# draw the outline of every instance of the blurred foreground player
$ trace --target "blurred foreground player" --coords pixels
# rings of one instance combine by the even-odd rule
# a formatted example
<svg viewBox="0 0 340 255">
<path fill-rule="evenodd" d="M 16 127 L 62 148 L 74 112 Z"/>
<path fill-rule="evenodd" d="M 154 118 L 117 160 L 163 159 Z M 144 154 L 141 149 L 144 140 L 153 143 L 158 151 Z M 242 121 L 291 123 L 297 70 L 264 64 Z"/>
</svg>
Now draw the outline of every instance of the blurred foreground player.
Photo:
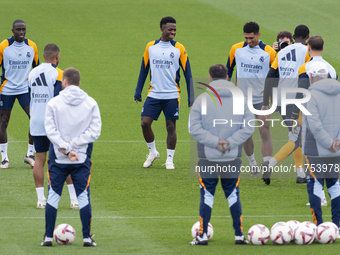
<svg viewBox="0 0 340 255">
<path fill-rule="evenodd" d="M 44 49 L 44 54 L 45 62 L 32 70 L 29 76 L 30 99 L 30 132 L 33 138 L 36 154 L 36 158 L 33 170 L 33 175 L 36 187 L 37 197 L 38 195 L 37 209 L 45 209 L 46 205 L 46 199 L 44 193 L 44 167 L 46 160 L 47 152 L 49 149 L 50 142 L 46 135 L 44 123 L 45 121 L 45 114 L 46 106 L 50 99 L 59 94 L 61 90 L 61 83 L 63 71 L 57 67 L 60 60 L 60 51 L 57 45 L 53 44 L 47 44 Z M 79 206 L 70 174 L 66 180 L 70 196 L 71 204 L 71 209 L 79 209 Z"/>
<path fill-rule="evenodd" d="M 90 200 L 91 158 L 93 142 L 97 140 L 101 132 L 101 121 L 99 109 L 96 101 L 79 88 L 80 82 L 80 74 L 78 70 L 74 68 L 69 68 L 64 71 L 62 82 L 63 91 L 57 96 L 51 99 L 46 108 L 45 123 L 45 129 L 48 137 L 51 142 L 48 165 L 49 189 L 45 213 L 46 225 L 45 240 L 40 244 L 43 246 L 52 246 L 53 235 L 57 214 L 58 205 L 62 191 L 64 183 L 68 175 L 71 174 L 79 203 L 84 246 L 98 246 L 93 240 L 90 232 L 92 217 L 92 212 Z"/>
<path fill-rule="evenodd" d="M 145 81 L 150 69 L 150 76 L 151 82 L 147 97 L 144 103 L 141 116 L 141 124 L 144 138 L 149 149 L 149 153 L 143 167 L 147 168 L 151 166 L 154 160 L 158 159 L 160 155 L 156 148 L 155 141 L 155 136 L 151 126 L 153 121 L 158 119 L 159 115 L 163 111 L 166 120 L 167 138 L 167 159 L 165 165 L 167 169 L 175 169 L 173 161 L 177 139 L 176 128 L 176 120 L 179 119 L 180 89 L 179 83 L 180 77 L 180 66 L 183 70 L 187 86 L 188 100 L 188 107 L 192 105 L 194 98 L 191 70 L 188 55 L 183 45 L 173 40 L 176 34 L 176 20 L 171 17 L 163 17 L 160 22 L 160 26 L 162 34 L 160 39 L 149 42 L 146 47 L 143 57 L 139 76 L 135 92 L 134 99 L 137 103 L 142 100 L 141 95 Z"/>
<path fill-rule="evenodd" d="M 318 35 L 314 35 L 309 38 L 308 43 L 308 53 L 311 58 L 311 60 L 300 67 L 299 72 L 299 79 L 298 83 L 299 83 L 298 87 L 302 88 L 309 89 L 310 85 L 310 74 L 308 71 L 310 67 L 313 62 L 318 61 L 325 63 L 327 67 L 328 71 L 328 78 L 334 79 L 338 80 L 338 76 L 335 69 L 325 60 L 323 59 L 322 54 L 324 47 L 324 41 L 322 37 Z M 321 206 L 327 206 L 327 201 L 325 195 L 324 189 L 323 188 L 320 194 L 321 200 Z M 299 116 L 299 110 L 295 105 L 294 108 L 291 119 L 297 119 Z M 298 134 L 300 127 L 296 126 L 292 128 L 292 132 Z M 302 93 L 297 93 L 295 97 L 299 99 L 303 97 Z M 310 206 L 310 203 L 305 204 Z"/>
<path fill-rule="evenodd" d="M 327 79 L 329 72 L 327 65 L 323 62 L 319 61 L 314 61 L 310 65 L 307 71 L 309 75 L 311 83 L 309 89 L 311 93 L 311 99 L 306 103 L 306 108 L 312 115 L 303 115 L 302 148 L 302 152 L 305 156 L 307 169 L 307 188 L 312 215 L 316 225 L 323 223 L 321 205 L 321 198 L 320 194 L 325 181 L 331 201 L 332 220 L 339 228 L 340 214 L 340 192 L 339 175 L 340 153 L 339 149 L 340 143 L 339 139 L 340 137 L 340 84 L 337 80 L 331 79 Z"/>
<path fill-rule="evenodd" d="M 199 169 L 198 173 L 199 177 L 201 198 L 199 211 L 200 231 L 199 235 L 189 244 L 194 245 L 207 245 L 208 241 L 207 232 L 213 206 L 215 190 L 220 177 L 223 190 L 228 201 L 231 215 L 233 220 L 233 225 L 235 233 L 235 244 L 247 244 L 248 242 L 242 232 L 242 211 L 239 193 L 240 168 L 241 164 L 242 144 L 254 133 L 254 127 L 247 125 L 243 126 L 242 123 L 246 123 L 254 117 L 245 103 L 244 107 L 245 111 L 245 115 L 233 115 L 233 100 L 231 91 L 235 89 L 235 85 L 227 80 L 227 68 L 221 64 L 217 64 L 210 67 L 209 72 L 210 86 L 216 90 L 222 101 L 221 105 L 215 105 L 214 101 L 218 99 L 216 95 L 211 91 L 215 98 L 214 100 L 210 96 L 206 93 L 201 94 L 195 101 L 190 113 L 189 124 L 189 132 L 197 141 L 197 145 L 199 160 L 198 165 Z M 238 124 L 228 125 L 214 125 L 214 119 L 229 119 Z M 202 114 L 201 109 L 206 102 L 206 114 Z M 216 171 L 210 171 L 212 166 Z"/>
</svg>

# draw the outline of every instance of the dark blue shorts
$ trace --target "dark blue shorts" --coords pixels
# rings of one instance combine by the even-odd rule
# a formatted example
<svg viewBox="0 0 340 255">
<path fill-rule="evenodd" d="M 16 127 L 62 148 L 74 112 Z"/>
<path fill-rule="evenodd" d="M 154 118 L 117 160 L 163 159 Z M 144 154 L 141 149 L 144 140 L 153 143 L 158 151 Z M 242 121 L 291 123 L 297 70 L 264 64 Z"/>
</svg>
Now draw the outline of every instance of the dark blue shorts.
<svg viewBox="0 0 340 255">
<path fill-rule="evenodd" d="M 47 136 L 33 136 L 34 146 L 36 152 L 38 153 L 47 152 L 49 149 L 50 142 Z"/>
<path fill-rule="evenodd" d="M 262 103 L 254 104 L 253 105 L 254 109 L 259 110 L 261 110 L 263 103 L 261 102 Z M 256 118 L 258 115 L 255 114 Z"/>
<path fill-rule="evenodd" d="M 281 112 L 282 111 L 281 106 L 278 106 L 276 110 L 278 113 L 279 111 L 282 117 L 285 122 L 285 125 L 288 126 L 289 131 L 292 131 L 292 127 L 290 126 L 292 126 L 291 117 L 294 107 L 294 105 L 292 104 L 288 104 L 290 105 L 286 105 L 286 115 L 282 115 Z"/>
<path fill-rule="evenodd" d="M 161 112 L 162 110 L 166 119 L 172 119 L 176 120 L 179 119 L 179 100 L 181 99 L 156 99 L 149 97 L 147 97 L 144 103 L 142 111 L 141 116 L 145 116 L 153 118 L 155 120 L 157 120 Z"/>
<path fill-rule="evenodd" d="M 0 96 L 1 96 L 0 110 L 12 110 L 16 97 L 18 100 L 20 105 L 23 109 L 30 105 L 30 97 L 29 93 L 23 93 L 25 94 L 15 95 L 5 95 L 1 94 Z"/>
</svg>

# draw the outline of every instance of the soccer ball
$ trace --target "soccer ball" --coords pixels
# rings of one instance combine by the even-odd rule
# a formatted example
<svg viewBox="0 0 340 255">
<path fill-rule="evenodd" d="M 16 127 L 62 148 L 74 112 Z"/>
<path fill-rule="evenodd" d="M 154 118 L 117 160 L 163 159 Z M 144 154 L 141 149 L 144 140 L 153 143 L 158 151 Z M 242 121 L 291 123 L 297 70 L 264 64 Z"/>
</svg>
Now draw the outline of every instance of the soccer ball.
<svg viewBox="0 0 340 255">
<path fill-rule="evenodd" d="M 314 240 L 316 240 L 316 230 L 317 226 L 312 222 L 308 221 L 305 221 L 301 223 L 307 224 L 309 227 L 313 228 L 314 232 Z"/>
<path fill-rule="evenodd" d="M 317 226 L 316 231 L 316 238 L 319 243 L 326 244 L 335 242 L 336 238 L 337 239 L 339 232 L 338 234 L 338 229 L 335 225 L 334 227 L 335 224 L 330 222 L 325 222 Z"/>
<path fill-rule="evenodd" d="M 332 226 L 336 232 L 337 234 L 339 231 L 339 229 L 335 223 L 331 222 L 323 222 Z M 336 239 L 338 239 L 338 235 L 336 235 Z"/>
<path fill-rule="evenodd" d="M 287 223 L 280 221 L 282 222 L 278 222 L 273 225 L 270 231 L 272 231 L 275 227 L 284 225 Z"/>
<path fill-rule="evenodd" d="M 270 238 L 274 244 L 278 244 L 279 245 L 283 244 L 287 244 L 291 241 L 292 237 L 291 234 L 291 230 L 289 226 L 284 222 L 279 222 L 275 224 L 274 224 L 272 228 L 271 227 Z"/>
<path fill-rule="evenodd" d="M 293 239 L 294 237 L 294 242 L 299 245 L 304 245 L 311 244 L 314 240 L 314 229 L 312 225 L 310 224 L 303 223 L 299 223 L 295 229 L 294 232 Z"/>
<path fill-rule="evenodd" d="M 291 241 L 295 240 L 294 239 L 294 232 L 300 222 L 295 220 L 291 220 L 286 223 L 289 227 L 291 231 L 291 235 L 292 237 Z"/>
<path fill-rule="evenodd" d="M 315 231 L 316 229 L 316 225 L 312 222 L 309 221 L 305 221 L 301 223 L 308 225 L 310 227 L 312 227 Z"/>
<path fill-rule="evenodd" d="M 323 222 L 326 224 L 330 225 L 331 227 L 335 232 L 335 240 L 334 241 L 338 239 L 339 233 L 339 229 L 335 223 L 331 222 Z"/>
<path fill-rule="evenodd" d="M 58 244 L 62 244 L 67 245 L 65 244 L 70 244 L 75 240 L 75 236 L 76 234 L 74 229 L 71 225 L 67 224 L 61 224 L 57 226 L 54 231 L 53 234 L 55 240 Z"/>
<path fill-rule="evenodd" d="M 193 238 L 194 238 L 199 235 L 200 226 L 200 222 L 198 221 L 192 226 L 191 233 Z M 209 241 L 212 237 L 214 233 L 213 227 L 209 221 L 208 226 L 208 228 L 207 235 Z"/>
<path fill-rule="evenodd" d="M 263 245 L 267 243 L 268 242 L 270 233 L 268 228 L 264 225 L 260 224 L 256 224 L 251 227 L 248 232 L 248 238 L 251 244 L 256 245 Z"/>
</svg>

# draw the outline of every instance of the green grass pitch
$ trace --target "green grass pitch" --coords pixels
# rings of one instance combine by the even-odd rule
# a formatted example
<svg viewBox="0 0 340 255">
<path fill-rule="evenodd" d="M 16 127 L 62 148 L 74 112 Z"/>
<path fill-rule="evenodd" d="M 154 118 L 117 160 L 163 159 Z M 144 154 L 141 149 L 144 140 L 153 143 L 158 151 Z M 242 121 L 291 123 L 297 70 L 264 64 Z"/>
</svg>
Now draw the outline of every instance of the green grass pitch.
<svg viewBox="0 0 340 255">
<path fill-rule="evenodd" d="M 338 70 L 340 66 L 338 44 L 340 37 L 338 31 L 340 2 L 335 0 L 323 1 L 287 1 L 177 0 L 168 1 L 136 0 L 88 0 L 50 1 L 34 0 L 29 1 L 19 0 L 2 3 L 0 30 L 1 40 L 10 37 L 12 22 L 16 19 L 23 19 L 27 24 L 27 37 L 37 44 L 42 62 L 43 47 L 49 43 L 56 43 L 61 49 L 60 68 L 64 69 L 71 66 L 78 68 L 82 75 L 82 88 L 99 102 L 103 124 L 102 134 L 94 146 L 91 188 L 91 197 L 93 212 L 93 230 L 98 247 L 88 249 L 82 248 L 81 225 L 78 211 L 70 210 L 68 193 L 66 188 L 59 204 L 57 224 L 70 223 L 77 231 L 76 241 L 69 246 L 40 247 L 44 232 L 44 211 L 35 209 L 36 193 L 31 169 L 23 161 L 27 147 L 28 120 L 16 102 L 8 128 L 10 169 L 0 171 L 0 254 L 176 254 L 289 254 L 312 254 L 316 253 L 333 254 L 339 251 L 339 240 L 335 244 L 300 246 L 294 245 L 276 246 L 271 243 L 260 247 L 250 245 L 234 246 L 234 236 L 228 205 L 219 185 L 216 193 L 211 222 L 214 227 L 214 236 L 207 247 L 194 247 L 187 245 L 192 238 L 190 232 L 191 226 L 198 220 L 199 196 L 199 180 L 190 177 L 190 136 L 187 130 L 188 110 L 184 78 L 181 84 L 183 89 L 180 119 L 177 124 L 178 141 L 174 162 L 177 168 L 173 171 L 165 171 L 166 136 L 164 116 L 153 124 L 157 147 L 161 156 L 150 169 L 143 169 L 142 165 L 148 152 L 140 129 L 140 115 L 142 104 L 136 104 L 133 98 L 143 52 L 147 43 L 160 37 L 159 22 L 162 17 L 170 15 L 177 19 L 177 34 L 175 38 L 185 46 L 189 56 L 194 78 L 208 78 L 208 67 L 216 63 L 225 64 L 232 44 L 243 40 L 242 28 L 245 22 L 254 21 L 260 24 L 261 39 L 270 46 L 280 30 L 288 30 L 292 32 L 297 25 L 302 24 L 309 26 L 311 35 L 322 35 L 325 41 L 324 57 Z M 299 221 L 312 220 L 309 207 L 305 206 L 308 199 L 305 185 L 297 185 L 294 178 L 276 178 L 268 187 L 259 179 L 243 178 L 240 183 L 240 193 L 243 209 L 244 235 L 255 223 L 262 223 L 269 228 L 276 222 L 294 219 Z M 276 153 L 287 138 L 285 130 L 275 128 L 271 130 Z M 259 135 L 257 129 L 254 136 L 257 162 L 261 162 Z M 325 221 L 331 221 L 330 205 L 323 209 Z M 293 158 L 288 158 L 281 163 L 288 166 L 293 163 Z M 147 83 L 142 94 L 146 99 Z M 244 165 L 248 164 L 246 159 L 242 158 Z"/>
</svg>

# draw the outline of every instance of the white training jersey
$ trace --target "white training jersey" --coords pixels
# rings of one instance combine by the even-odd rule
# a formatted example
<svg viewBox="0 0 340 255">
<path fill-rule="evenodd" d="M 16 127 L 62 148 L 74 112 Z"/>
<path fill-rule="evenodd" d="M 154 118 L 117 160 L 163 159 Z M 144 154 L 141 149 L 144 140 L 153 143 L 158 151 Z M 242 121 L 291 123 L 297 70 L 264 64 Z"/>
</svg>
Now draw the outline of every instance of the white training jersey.
<svg viewBox="0 0 340 255">
<path fill-rule="evenodd" d="M 17 95 L 21 94 L 28 93 L 28 76 L 31 70 L 31 67 L 35 67 L 39 64 L 38 53 L 37 47 L 35 43 L 28 39 L 26 39 L 20 43 L 16 41 L 15 42 L 12 36 L 11 38 L 3 40 L 0 44 L 0 61 L 2 66 L 1 85 L 0 89 L 0 93 L 4 95 Z"/>
<path fill-rule="evenodd" d="M 188 105 L 192 105 L 194 98 L 191 69 L 188 55 L 183 45 L 173 40 L 172 41 L 164 42 L 159 39 L 148 43 L 144 52 L 139 76 L 134 97 L 136 100 L 140 100 L 144 84 L 150 69 L 150 87 L 148 91 L 148 97 L 159 99 L 171 99 L 180 98 L 180 67 L 182 68 L 186 82 L 188 95 Z"/>
<path fill-rule="evenodd" d="M 329 76 L 329 78 L 336 79 L 338 78 L 336 71 L 327 61 L 322 58 L 322 56 L 314 56 L 311 60 L 300 67 L 299 72 L 299 76 L 300 78 L 307 77 L 307 75 L 310 79 L 309 75 L 309 71 L 308 73 L 311 63 L 314 61 L 319 61 L 324 63 L 327 65 Z"/>
<path fill-rule="evenodd" d="M 158 99 L 164 99 L 179 98 L 179 89 L 176 83 L 176 73 L 180 67 L 179 62 L 180 54 L 180 50 L 175 47 L 169 42 L 164 42 L 160 41 L 160 42 L 150 47 L 149 48 L 149 60 L 152 78 L 151 83 L 151 89 L 148 96 Z"/>
<path fill-rule="evenodd" d="M 50 63 L 43 63 L 32 70 L 29 75 L 30 101 L 30 132 L 32 136 L 46 136 L 45 127 L 44 128 L 46 106 L 50 99 L 54 97 L 54 92 L 56 84 L 61 81 L 63 72 L 58 68 L 54 65 Z"/>
<path fill-rule="evenodd" d="M 296 43 L 286 47 L 279 52 L 278 53 L 271 67 L 277 70 L 279 74 L 278 93 L 278 106 L 281 106 L 281 88 L 285 87 L 296 88 L 298 87 L 298 78 L 299 70 L 300 66 L 309 61 L 310 59 L 307 46 L 301 43 Z M 290 99 L 295 99 L 296 93 L 294 92 L 287 92 L 285 98 Z"/>
<path fill-rule="evenodd" d="M 263 102 L 263 95 L 265 79 L 267 75 L 274 57 L 275 51 L 269 46 L 260 41 L 260 44 L 254 47 L 250 48 L 249 45 L 239 48 L 235 49 L 235 56 L 237 72 L 237 85 L 242 91 L 247 98 L 248 95 L 248 87 L 251 87 L 252 89 L 253 104 L 257 104 Z"/>
</svg>

